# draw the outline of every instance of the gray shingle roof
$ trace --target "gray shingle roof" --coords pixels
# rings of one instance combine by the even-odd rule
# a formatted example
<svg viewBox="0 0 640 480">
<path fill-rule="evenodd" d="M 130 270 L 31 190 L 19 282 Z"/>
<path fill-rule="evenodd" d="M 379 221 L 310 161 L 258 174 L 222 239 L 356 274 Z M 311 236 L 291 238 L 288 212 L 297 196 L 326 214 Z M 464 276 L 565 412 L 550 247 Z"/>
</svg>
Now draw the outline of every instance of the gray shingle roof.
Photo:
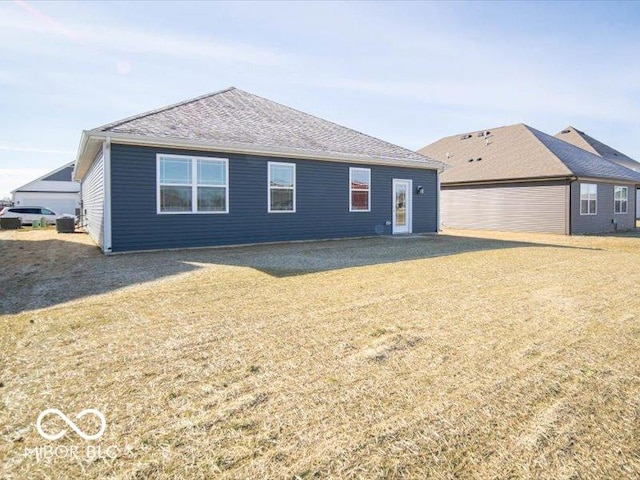
<svg viewBox="0 0 640 480">
<path fill-rule="evenodd" d="M 56 169 L 21 186 L 12 191 L 12 193 L 20 191 L 32 191 L 33 187 L 38 191 L 42 190 L 42 187 L 34 187 L 34 184 L 43 181 L 70 182 L 74 182 L 73 178 L 74 162 L 70 162 L 57 168 Z M 64 185 L 59 188 L 66 188 Z M 76 193 L 71 190 L 68 190 L 72 193 Z"/>
<path fill-rule="evenodd" d="M 632 158 L 573 127 L 569 126 L 554 136 L 564 141 L 609 160 L 636 171 L 640 171 L 640 163 Z"/>
<path fill-rule="evenodd" d="M 557 157 L 571 170 L 574 175 L 582 177 L 590 177 L 612 179 L 620 179 L 640 182 L 640 173 L 627 168 L 615 162 L 594 154 L 585 151 L 571 144 L 552 136 L 531 128 L 532 133 Z"/>
<path fill-rule="evenodd" d="M 640 183 L 640 174 L 613 162 L 523 124 L 487 129 L 488 135 L 485 140 L 482 131 L 446 137 L 419 150 L 424 154 L 451 165 L 442 175 L 442 183 L 486 182 L 491 181 L 536 179 L 540 178 L 576 176 L 622 180 Z"/>
<path fill-rule="evenodd" d="M 441 163 L 412 151 L 350 129 L 232 87 L 227 89 L 98 127 L 90 132 L 115 132 L 144 137 L 153 137 L 200 141 L 224 144 L 244 145 L 303 153 L 321 158 L 325 155 L 343 155 L 382 160 L 396 160 L 415 162 L 427 167 L 438 168 L 445 167 Z"/>
</svg>

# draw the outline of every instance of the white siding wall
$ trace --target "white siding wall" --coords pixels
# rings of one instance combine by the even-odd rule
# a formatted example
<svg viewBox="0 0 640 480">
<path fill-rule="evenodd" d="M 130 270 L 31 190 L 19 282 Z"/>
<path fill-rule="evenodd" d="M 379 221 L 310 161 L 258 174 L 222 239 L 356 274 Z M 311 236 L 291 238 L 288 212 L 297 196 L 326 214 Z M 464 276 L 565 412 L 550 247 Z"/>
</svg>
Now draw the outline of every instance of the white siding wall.
<svg viewBox="0 0 640 480">
<path fill-rule="evenodd" d="M 75 193 L 53 192 L 49 193 L 39 192 L 20 192 L 18 191 L 13 194 L 13 199 L 16 206 L 38 206 L 48 208 L 58 215 L 66 214 L 75 215 L 75 209 L 80 207 L 80 193 Z"/>
<path fill-rule="evenodd" d="M 81 185 L 83 217 L 84 227 L 87 232 L 94 241 L 102 248 L 104 247 L 104 160 L 101 152 L 84 178 Z"/>
<path fill-rule="evenodd" d="M 468 187 L 444 187 L 441 193 L 442 199 L 442 223 L 444 227 L 477 229 L 483 230 L 518 231 L 543 232 L 563 234 L 567 233 L 567 207 L 568 185 L 557 184 L 515 184 Z"/>
</svg>

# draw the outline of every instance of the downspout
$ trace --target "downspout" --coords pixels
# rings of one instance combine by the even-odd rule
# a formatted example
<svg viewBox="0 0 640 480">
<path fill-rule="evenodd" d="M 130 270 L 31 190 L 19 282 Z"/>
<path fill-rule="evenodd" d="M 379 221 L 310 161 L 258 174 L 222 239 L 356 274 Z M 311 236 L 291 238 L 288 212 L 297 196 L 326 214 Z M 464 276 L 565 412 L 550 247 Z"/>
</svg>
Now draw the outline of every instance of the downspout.
<svg viewBox="0 0 640 480">
<path fill-rule="evenodd" d="M 635 195 L 635 200 L 634 198 L 636 212 L 635 217 L 634 226 L 634 230 L 635 228 L 636 230 L 638 221 L 640 221 L 640 202 L 638 201 L 640 198 L 640 184 L 636 184 Z"/>
<path fill-rule="evenodd" d="M 105 254 L 111 253 L 112 249 L 111 197 L 111 138 L 107 136 L 103 144 L 104 179 L 104 209 L 103 213 L 104 217 L 104 229 L 103 250 Z"/>
<path fill-rule="evenodd" d="M 577 181 L 577 177 L 573 176 L 568 178 L 568 184 L 566 205 L 568 209 L 567 213 L 566 222 L 566 235 L 573 235 L 572 228 L 572 219 L 573 213 L 572 196 L 572 192 L 573 182 Z"/>
<path fill-rule="evenodd" d="M 82 229 L 83 227 L 84 229 L 84 212 L 83 191 L 83 183 L 84 182 L 80 181 L 80 188 L 79 192 L 80 198 L 80 214 L 78 217 L 78 227 Z M 75 176 L 75 171 L 74 174 Z"/>
<path fill-rule="evenodd" d="M 437 195 L 436 222 L 436 228 L 437 226 L 436 233 L 440 233 L 442 229 L 441 226 L 441 182 L 440 175 L 442 171 L 440 168 L 436 172 L 437 191 Z"/>
</svg>

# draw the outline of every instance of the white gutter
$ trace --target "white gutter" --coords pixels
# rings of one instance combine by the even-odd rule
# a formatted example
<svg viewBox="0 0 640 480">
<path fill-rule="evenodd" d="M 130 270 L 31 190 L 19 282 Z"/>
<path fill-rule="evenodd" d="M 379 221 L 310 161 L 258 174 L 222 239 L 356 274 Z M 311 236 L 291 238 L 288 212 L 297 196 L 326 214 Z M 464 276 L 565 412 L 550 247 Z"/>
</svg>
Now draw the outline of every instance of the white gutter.
<svg viewBox="0 0 640 480">
<path fill-rule="evenodd" d="M 115 132 L 99 132 L 83 131 L 76 161 L 76 172 L 81 178 L 88 170 L 90 164 L 81 169 L 87 161 L 93 161 L 93 158 L 87 159 L 86 152 L 90 141 L 106 140 L 108 138 L 113 142 L 120 144 L 201 150 L 202 151 L 216 151 L 228 153 L 251 154 L 265 156 L 283 157 L 315 160 L 396 166 L 443 171 L 445 167 L 444 163 L 440 166 L 418 161 L 397 159 L 386 157 L 375 157 L 327 152 L 311 152 L 300 149 L 263 147 L 250 144 L 205 141 L 199 140 L 187 140 L 159 137 L 142 136 Z"/>
</svg>

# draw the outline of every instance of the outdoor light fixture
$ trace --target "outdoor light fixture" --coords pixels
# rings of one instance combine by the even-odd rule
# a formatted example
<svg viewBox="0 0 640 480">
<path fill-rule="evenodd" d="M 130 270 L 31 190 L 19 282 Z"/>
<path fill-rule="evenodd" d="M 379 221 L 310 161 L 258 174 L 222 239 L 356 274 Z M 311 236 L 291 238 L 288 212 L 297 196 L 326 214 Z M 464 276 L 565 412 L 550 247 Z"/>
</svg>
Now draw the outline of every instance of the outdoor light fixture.
<svg viewBox="0 0 640 480">
<path fill-rule="evenodd" d="M 424 190 L 423 186 L 418 186 L 416 192 L 419 195 L 424 195 Z"/>
</svg>

